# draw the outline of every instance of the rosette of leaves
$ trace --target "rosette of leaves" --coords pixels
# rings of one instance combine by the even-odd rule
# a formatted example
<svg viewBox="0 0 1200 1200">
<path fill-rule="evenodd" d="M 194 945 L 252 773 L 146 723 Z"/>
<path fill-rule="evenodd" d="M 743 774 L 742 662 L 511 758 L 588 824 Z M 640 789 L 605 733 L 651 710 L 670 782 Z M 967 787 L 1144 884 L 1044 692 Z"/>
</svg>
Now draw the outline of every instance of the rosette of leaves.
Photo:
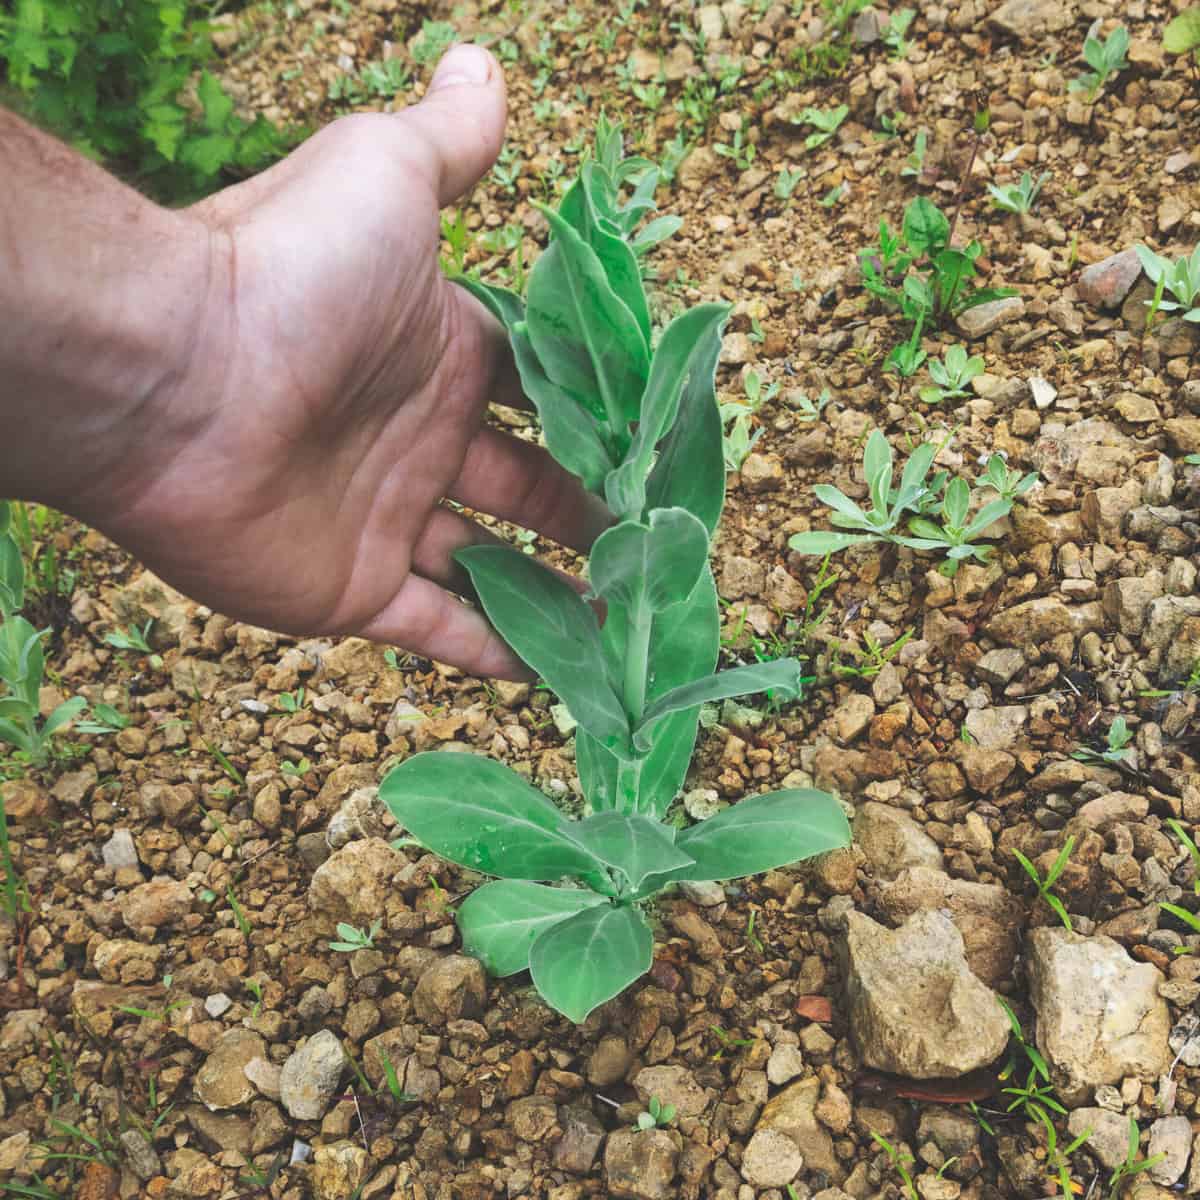
<svg viewBox="0 0 1200 1200">
<path fill-rule="evenodd" d="M 832 796 L 804 788 L 753 796 L 682 832 L 663 820 L 689 766 L 703 703 L 768 690 L 779 698 L 799 695 L 802 667 L 790 659 L 717 672 L 720 611 L 707 553 L 724 500 L 724 468 L 714 379 L 727 307 L 702 303 L 674 319 L 655 344 L 637 256 L 637 217 L 650 209 L 651 190 L 616 169 L 611 149 L 585 164 L 555 210 L 544 209 L 552 240 L 531 270 L 526 297 L 473 280 L 460 280 L 506 327 L 525 392 L 538 409 L 550 454 L 607 502 L 617 520 L 596 542 L 589 561 L 590 597 L 584 597 L 556 574 L 512 546 L 475 546 L 458 552 L 490 621 L 521 657 L 556 692 L 576 722 L 576 759 L 589 815 L 571 819 L 512 770 L 481 756 L 432 752 L 411 757 L 386 776 L 380 793 L 399 822 L 425 847 L 460 865 L 495 877 L 459 905 L 458 920 L 465 948 L 499 977 L 529 970 L 537 990 L 554 1009 L 577 1022 L 643 975 L 651 966 L 653 937 L 642 911 L 648 900 L 676 881 L 713 881 L 762 872 L 844 845 L 850 836 L 845 816 Z"/>
</svg>

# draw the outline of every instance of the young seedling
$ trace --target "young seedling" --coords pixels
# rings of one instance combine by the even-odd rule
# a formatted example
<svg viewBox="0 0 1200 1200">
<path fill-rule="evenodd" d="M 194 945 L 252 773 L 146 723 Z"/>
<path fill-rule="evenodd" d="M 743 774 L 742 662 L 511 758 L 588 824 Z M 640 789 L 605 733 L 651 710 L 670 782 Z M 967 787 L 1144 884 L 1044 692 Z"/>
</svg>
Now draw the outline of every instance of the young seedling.
<svg viewBox="0 0 1200 1200">
<path fill-rule="evenodd" d="M 118 627 L 104 636 L 104 643 L 121 650 L 134 651 L 149 655 L 153 654 L 153 650 L 148 641 L 149 633 L 153 623 L 152 617 L 140 629 L 135 623 L 123 628 Z"/>
<path fill-rule="evenodd" d="M 301 711 L 304 707 L 305 701 L 305 689 L 301 686 L 294 693 L 288 692 L 279 694 L 276 699 L 277 711 L 289 714 L 294 714 Z"/>
<path fill-rule="evenodd" d="M 805 174 L 803 168 L 789 169 L 786 165 L 781 167 L 774 186 L 774 193 L 777 199 L 786 201 L 790 199 L 795 188 Z"/>
<path fill-rule="evenodd" d="M 719 1048 L 712 1057 L 714 1062 L 722 1060 L 726 1051 L 748 1047 L 754 1044 L 754 1038 L 736 1038 L 720 1026 L 714 1025 L 709 1028 L 719 1044 Z"/>
<path fill-rule="evenodd" d="M 988 184 L 988 190 L 993 200 L 994 207 L 1003 211 L 1018 214 L 1030 213 L 1045 182 L 1049 178 L 1050 172 L 1043 172 L 1035 181 L 1030 171 L 1024 171 L 1019 183 L 1003 185 Z"/>
<path fill-rule="evenodd" d="M 1140 1131 L 1136 1121 L 1131 1117 L 1129 1121 L 1129 1128 L 1126 1157 L 1114 1170 L 1109 1180 L 1108 1200 L 1114 1200 L 1123 1193 L 1126 1184 L 1129 1180 L 1150 1169 L 1165 1158 L 1165 1154 L 1159 1154 L 1151 1158 L 1139 1158 Z"/>
<path fill-rule="evenodd" d="M 577 1023 L 643 975 L 652 963 L 653 935 L 641 908 L 675 880 L 710 881 L 752 875 L 847 843 L 849 829 L 838 802 L 822 792 L 790 789 L 751 797 L 682 832 L 664 820 L 689 766 L 703 703 L 772 690 L 795 697 L 803 679 L 802 664 L 790 659 L 715 673 L 719 644 L 719 606 L 707 556 L 723 503 L 724 467 L 714 376 L 727 308 L 704 304 L 678 315 L 652 345 L 649 306 L 634 247 L 639 219 L 652 202 L 653 189 L 640 178 L 629 201 L 621 199 L 628 176 L 617 149 L 586 162 L 555 209 L 542 208 L 552 239 L 530 272 L 527 296 L 469 279 L 462 282 L 505 327 L 525 391 L 539 412 L 547 448 L 560 464 L 606 503 L 615 520 L 593 546 L 587 571 L 592 597 L 604 603 L 605 617 L 561 577 L 511 545 L 478 545 L 456 553 L 495 629 L 557 695 L 575 721 L 575 754 L 588 816 L 572 819 L 510 769 L 482 756 L 430 752 L 412 756 L 388 774 L 379 792 L 400 824 L 427 849 L 463 867 L 497 877 L 462 901 L 457 918 L 465 949 L 499 977 L 527 971 L 550 1007 Z"/>
<path fill-rule="evenodd" d="M 905 1193 L 911 1200 L 921 1200 L 909 1168 L 916 1162 L 913 1156 L 904 1146 L 896 1146 L 875 1130 L 868 1130 L 872 1139 L 877 1143 L 886 1154 L 891 1165 L 901 1178 Z"/>
<path fill-rule="evenodd" d="M 901 177 L 919 178 L 924 168 L 927 151 L 928 132 L 924 129 L 919 129 L 915 135 L 913 149 L 905 161 L 905 165 L 901 171 Z"/>
<path fill-rule="evenodd" d="M 1086 92 L 1085 101 L 1090 104 L 1094 102 L 1110 77 L 1114 77 L 1127 67 L 1126 55 L 1130 40 L 1128 30 L 1120 24 L 1102 41 L 1090 31 L 1084 42 L 1083 57 L 1092 70 L 1081 75 L 1070 83 L 1069 90 Z"/>
<path fill-rule="evenodd" d="M 1002 500 L 1012 501 L 1024 495 L 1038 483 L 1038 472 L 1032 472 L 1022 475 L 1019 471 L 1009 468 L 1003 454 L 997 452 L 989 456 L 984 473 L 974 481 L 979 488 L 990 488 L 997 492 Z"/>
<path fill-rule="evenodd" d="M 1167 818 L 1166 824 L 1180 841 L 1187 851 L 1192 861 L 1194 873 L 1193 886 L 1194 895 L 1200 896 L 1200 849 L 1179 820 L 1172 818 Z"/>
<path fill-rule="evenodd" d="M 91 706 L 89 719 L 76 721 L 74 728 L 75 733 L 94 735 L 105 735 L 119 732 L 130 725 L 131 718 L 108 704 L 101 702 L 96 702 Z"/>
<path fill-rule="evenodd" d="M 981 507 L 972 519 L 970 515 L 972 492 L 966 480 L 956 478 L 948 483 L 942 498 L 940 510 L 932 515 L 940 516 L 940 523 L 925 516 L 913 516 L 908 522 L 909 536 L 897 536 L 892 539 L 899 544 L 918 550 L 940 551 L 946 556 L 940 570 L 952 577 L 961 561 L 971 559 L 987 562 L 993 547 L 976 542 L 991 526 L 1008 515 L 1012 507 L 1011 501 L 1003 499 L 992 500 Z"/>
<path fill-rule="evenodd" d="M 894 59 L 904 59 L 912 46 L 906 36 L 916 16 L 915 9 L 899 9 L 890 16 L 882 40 Z"/>
<path fill-rule="evenodd" d="M 1117 716 L 1110 725 L 1105 736 L 1105 748 L 1101 750 L 1081 745 L 1070 756 L 1078 761 L 1100 763 L 1119 767 L 1132 757 L 1133 751 L 1129 745 L 1133 738 L 1133 732 L 1129 730 L 1123 716 Z"/>
<path fill-rule="evenodd" d="M 1163 30 L 1163 47 L 1166 52 L 1175 55 L 1192 54 L 1191 65 L 1194 73 L 1200 78 L 1200 4 L 1186 9 L 1171 20 Z"/>
<path fill-rule="evenodd" d="M 849 112 L 848 105 L 841 105 L 834 108 L 823 110 L 811 107 L 805 108 L 799 117 L 793 123 L 813 127 L 815 131 L 807 136 L 804 143 L 805 150 L 810 151 L 817 148 L 830 140 L 844 121 Z"/>
<path fill-rule="evenodd" d="M 673 1121 L 676 1115 L 676 1106 L 669 1104 L 665 1104 L 656 1096 L 652 1096 L 647 1103 L 647 1109 L 638 1114 L 636 1124 L 637 1129 L 644 1131 L 656 1128 L 665 1128 Z"/>
<path fill-rule="evenodd" d="M 744 120 L 729 143 L 717 143 L 713 145 L 714 152 L 733 161 L 740 172 L 748 171 L 755 161 L 757 154 L 757 146 L 748 138 L 749 122 Z"/>
<path fill-rule="evenodd" d="M 823 388 L 815 403 L 806 393 L 796 393 L 789 396 L 788 401 L 798 420 L 806 422 L 814 422 L 819 419 L 823 411 L 832 399 L 832 394 L 828 388 Z"/>
<path fill-rule="evenodd" d="M 1070 917 L 1062 901 L 1052 890 L 1061 875 L 1073 851 L 1075 840 L 1073 835 L 1068 837 L 1044 879 L 1040 875 L 1036 865 L 1017 849 L 1012 851 L 1023 869 L 1033 882 L 1037 890 L 1038 896 L 1056 915 L 1067 930 L 1072 931 L 1073 927 Z"/>
<path fill-rule="evenodd" d="M 952 345 L 946 349 L 942 359 L 930 359 L 927 371 L 933 381 L 933 386 L 921 388 L 919 394 L 921 401 L 930 404 L 936 404 L 948 399 L 960 398 L 969 394 L 967 388 L 970 382 L 984 371 L 984 359 L 977 355 L 969 356 L 967 351 L 962 345 Z"/>
<path fill-rule="evenodd" d="M 329 949 L 339 952 L 350 953 L 360 950 L 374 948 L 374 940 L 382 925 L 382 919 L 376 919 L 368 929 L 361 929 L 344 922 L 338 922 L 336 929 L 339 940 L 329 942 Z"/>
<path fill-rule="evenodd" d="M 918 316 L 909 340 L 899 344 L 890 351 L 885 360 L 884 370 L 894 372 L 905 378 L 909 378 L 917 373 L 929 355 L 921 346 L 920 337 L 926 314 L 922 312 Z"/>
<path fill-rule="evenodd" d="M 1200 323 L 1200 243 L 1196 246 L 1190 256 L 1183 256 L 1174 261 L 1156 254 L 1140 243 L 1135 248 L 1143 269 L 1150 280 L 1158 286 L 1159 291 L 1154 300 L 1145 302 L 1153 307 L 1154 311 L 1174 312 L 1190 323 Z M 1161 298 L 1163 291 L 1171 293 L 1172 301 Z"/>
</svg>

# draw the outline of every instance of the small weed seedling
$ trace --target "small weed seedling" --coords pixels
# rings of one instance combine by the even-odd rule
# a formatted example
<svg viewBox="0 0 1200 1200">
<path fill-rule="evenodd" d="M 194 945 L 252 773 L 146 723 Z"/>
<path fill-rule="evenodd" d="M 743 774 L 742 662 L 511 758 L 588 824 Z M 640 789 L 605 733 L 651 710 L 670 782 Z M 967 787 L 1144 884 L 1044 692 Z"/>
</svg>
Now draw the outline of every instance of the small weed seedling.
<svg viewBox="0 0 1200 1200">
<path fill-rule="evenodd" d="M 920 314 L 908 341 L 900 343 L 891 350 L 885 359 L 884 370 L 894 372 L 905 378 L 910 378 L 917 372 L 929 356 L 920 343 L 920 337 L 926 314 Z"/>
<path fill-rule="evenodd" d="M 1032 472 L 1022 475 L 1018 470 L 1008 468 L 1005 456 L 998 452 L 989 456 L 984 473 L 975 480 L 976 486 L 980 488 L 990 488 L 998 493 L 1002 500 L 1012 501 L 1022 496 L 1032 489 L 1038 482 L 1038 472 Z"/>
<path fill-rule="evenodd" d="M 615 520 L 593 545 L 587 571 L 591 597 L 604 602 L 605 623 L 579 591 L 513 545 L 477 545 L 456 553 L 493 627 L 565 705 L 574 722 L 577 766 L 589 816 L 571 819 L 516 773 L 484 756 L 420 753 L 391 770 L 379 793 L 401 825 L 426 848 L 463 867 L 496 877 L 462 901 L 456 918 L 465 948 L 498 977 L 529 970 L 536 990 L 552 1008 L 576 1023 L 643 975 L 651 967 L 654 937 L 641 907 L 676 880 L 710 881 L 754 874 L 847 844 L 849 827 L 835 798 L 816 791 L 789 789 L 751 797 L 682 832 L 665 818 L 689 768 L 703 704 L 768 691 L 793 699 L 802 688 L 803 666 L 792 658 L 716 672 L 720 632 L 719 605 L 707 556 L 723 503 L 725 473 L 714 375 L 728 308 L 707 303 L 683 312 L 652 342 L 650 312 L 637 250 L 659 235 L 638 227 L 653 201 L 657 170 L 623 156 L 619 129 L 605 122 L 597 133 L 597 148 L 554 209 L 542 207 L 552 240 L 530 271 L 526 296 L 470 279 L 460 281 L 506 329 L 524 390 L 537 410 L 550 455 L 606 503 Z"/>
<path fill-rule="evenodd" d="M 1133 732 L 1129 730 L 1123 716 L 1117 716 L 1110 725 L 1105 737 L 1105 748 L 1100 750 L 1087 746 L 1079 746 L 1070 757 L 1080 761 L 1106 764 L 1113 766 L 1121 766 L 1132 756 L 1133 752 L 1129 745 L 1133 738 Z"/>
<path fill-rule="evenodd" d="M 1126 1157 L 1114 1170 L 1109 1180 L 1108 1200 L 1114 1200 L 1122 1194 L 1125 1185 L 1129 1180 L 1150 1169 L 1165 1158 L 1165 1154 L 1159 1154 L 1149 1159 L 1139 1157 L 1140 1132 L 1136 1121 L 1131 1117 L 1129 1121 L 1129 1128 Z"/>
<path fill-rule="evenodd" d="M 713 147 L 714 152 L 734 162 L 740 172 L 748 171 L 757 158 L 757 146 L 748 138 L 749 122 L 744 120 L 742 124 L 734 133 L 729 143 L 716 143 Z"/>
<path fill-rule="evenodd" d="M 812 151 L 830 140 L 848 115 L 849 109 L 847 105 L 841 105 L 827 110 L 822 110 L 811 107 L 806 108 L 794 123 L 812 126 L 816 131 L 807 136 L 804 143 L 805 149 Z"/>
<path fill-rule="evenodd" d="M 906 57 L 911 46 L 906 36 L 916 16 L 916 10 L 905 8 L 896 11 L 889 17 L 883 39 L 893 58 L 902 59 Z"/>
<path fill-rule="evenodd" d="M 832 399 L 832 394 L 828 388 L 823 388 L 815 403 L 806 393 L 793 393 L 788 398 L 788 403 L 798 419 L 805 422 L 814 422 L 820 419 L 824 409 Z"/>
<path fill-rule="evenodd" d="M 1193 890 L 1195 895 L 1200 896 L 1200 849 L 1178 819 L 1168 818 L 1166 824 L 1180 841 L 1187 851 L 1191 859 L 1194 871 Z"/>
<path fill-rule="evenodd" d="M 804 178 L 805 174 L 803 168 L 789 169 L 786 165 L 781 167 L 775 181 L 774 192 L 776 198 L 785 201 L 789 200 L 798 183 Z"/>
<path fill-rule="evenodd" d="M 876 1130 L 869 1130 L 870 1136 L 885 1153 L 891 1165 L 903 1182 L 904 1191 L 910 1200 L 921 1200 L 909 1168 L 916 1162 L 913 1156 L 905 1147 L 894 1145 Z"/>
<path fill-rule="evenodd" d="M 789 547 L 802 553 L 826 555 L 852 546 L 881 540 L 923 551 L 940 551 L 945 557 L 940 570 L 951 577 L 965 558 L 986 561 L 992 547 L 977 542 L 984 532 L 1011 511 L 1012 501 L 999 498 L 983 504 L 971 518 L 973 491 L 964 479 L 948 480 L 945 471 L 926 479 L 938 447 L 924 442 L 911 453 L 897 488 L 893 489 L 893 451 L 883 434 L 878 429 L 871 434 L 864 451 L 863 468 L 873 507 L 864 509 L 832 485 L 815 485 L 815 496 L 833 510 L 830 519 L 836 531 L 799 533 L 789 540 Z M 899 531 L 900 522 L 907 517 L 908 535 Z"/>
<path fill-rule="evenodd" d="M 969 356 L 967 351 L 962 345 L 951 345 L 945 351 L 942 359 L 931 359 L 927 368 L 934 385 L 921 388 L 919 394 L 921 401 L 930 404 L 936 404 L 948 399 L 968 396 L 967 388 L 970 382 L 984 371 L 984 359 L 979 355 Z"/>
<path fill-rule="evenodd" d="M 382 919 L 376 919 L 368 929 L 361 929 L 344 922 L 338 922 L 336 929 L 339 940 L 329 942 L 329 949 L 339 952 L 350 953 L 360 950 L 374 948 L 374 941 L 382 925 Z"/>
<path fill-rule="evenodd" d="M 673 1121 L 676 1115 L 676 1106 L 669 1104 L 663 1104 L 657 1096 L 652 1096 L 648 1101 L 646 1110 L 639 1113 L 637 1117 L 636 1126 L 641 1131 L 657 1128 L 665 1128 Z"/>
<path fill-rule="evenodd" d="M 1155 311 L 1176 312 L 1189 323 L 1200 323 L 1200 243 L 1196 246 L 1190 256 L 1183 256 L 1173 262 L 1156 254 L 1140 243 L 1135 248 L 1143 269 L 1150 280 L 1158 286 L 1159 291 L 1154 300 L 1145 302 Z M 1173 296 L 1172 301 L 1161 298 L 1164 291 Z"/>
<path fill-rule="evenodd" d="M 104 636 L 104 643 L 120 650 L 134 651 L 149 655 L 154 653 L 148 641 L 149 633 L 153 623 L 152 617 L 140 629 L 136 624 L 123 628 L 119 627 Z"/>
<path fill-rule="evenodd" d="M 1003 185 L 989 184 L 988 189 L 996 208 L 1010 213 L 1021 214 L 1030 213 L 1042 188 L 1050 173 L 1044 171 L 1035 181 L 1030 171 L 1024 171 L 1019 183 Z"/>
<path fill-rule="evenodd" d="M 76 721 L 74 727 L 75 733 L 93 735 L 105 735 L 117 733 L 129 726 L 132 718 L 104 702 L 96 702 L 91 706 L 89 719 Z"/>
<path fill-rule="evenodd" d="M 754 1038 L 736 1038 L 720 1026 L 714 1025 L 709 1029 L 719 1043 L 719 1047 L 712 1057 L 713 1061 L 718 1061 L 722 1060 L 726 1051 L 740 1049 L 754 1045 Z"/>
<path fill-rule="evenodd" d="M 1061 899 L 1053 892 L 1053 888 L 1066 866 L 1074 847 L 1075 837 L 1069 836 L 1044 879 L 1040 875 L 1036 865 L 1017 849 L 1012 851 L 1023 869 L 1033 882 L 1037 890 L 1038 896 L 1056 915 L 1067 930 L 1072 931 L 1071 919 Z"/>
<path fill-rule="evenodd" d="M 280 765 L 281 773 L 289 778 L 302 779 L 312 769 L 312 764 L 307 758 L 302 756 L 296 763 L 285 759 Z"/>
<path fill-rule="evenodd" d="M 1069 90 L 1085 92 L 1085 101 L 1090 104 L 1095 101 L 1108 80 L 1127 68 L 1126 54 L 1130 40 L 1128 30 L 1119 24 L 1103 41 L 1090 32 L 1086 38 L 1083 50 L 1083 57 L 1092 70 L 1081 75 L 1070 83 Z"/>
<path fill-rule="evenodd" d="M 1171 20 L 1163 30 L 1163 46 L 1165 51 L 1173 55 L 1181 55 L 1192 54 L 1191 65 L 1195 74 L 1200 78 L 1200 4 L 1184 10 Z"/>
<path fill-rule="evenodd" d="M 907 158 L 901 172 L 901 177 L 919 178 L 924 168 L 927 151 L 928 132 L 924 129 L 920 129 L 916 132 L 912 151 Z"/>
<path fill-rule="evenodd" d="M 301 687 L 293 693 L 287 692 L 279 694 L 276 699 L 277 711 L 288 714 L 294 714 L 299 712 L 304 708 L 305 700 L 305 689 Z"/>
</svg>

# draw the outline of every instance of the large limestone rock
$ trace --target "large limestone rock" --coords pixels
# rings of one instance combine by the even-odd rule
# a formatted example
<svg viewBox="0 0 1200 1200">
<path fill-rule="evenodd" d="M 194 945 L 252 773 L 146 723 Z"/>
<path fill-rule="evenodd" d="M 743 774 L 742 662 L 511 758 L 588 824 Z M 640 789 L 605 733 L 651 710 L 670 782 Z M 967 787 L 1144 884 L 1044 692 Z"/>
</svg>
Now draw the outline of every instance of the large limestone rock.
<svg viewBox="0 0 1200 1200">
<path fill-rule="evenodd" d="M 1169 1008 L 1156 990 L 1165 977 L 1153 964 L 1135 962 L 1118 942 L 1106 936 L 1087 937 L 1059 928 L 1039 928 L 1029 936 L 1028 971 L 1033 1005 L 1037 1013 L 1037 1045 L 1051 1066 L 1060 1092 L 1069 1103 L 1077 1104 L 1087 1099 L 1099 1084 L 1115 1084 L 1130 1074 L 1151 1081 L 1171 1065 Z"/>
<path fill-rule="evenodd" d="M 936 842 L 906 813 L 888 805 L 872 801 L 861 805 L 853 822 L 853 841 L 862 851 L 877 877 L 891 879 L 907 867 L 925 867 L 937 870 L 942 866 L 942 853 Z"/>
<path fill-rule="evenodd" d="M 879 896 L 883 912 L 892 921 L 899 924 L 922 910 L 943 910 L 947 912 L 963 937 L 966 960 L 973 974 L 992 988 L 1011 978 L 1025 917 L 1021 905 L 1001 886 L 951 878 L 943 872 L 919 867 L 906 869 L 893 882 L 880 885 Z"/>
<path fill-rule="evenodd" d="M 948 914 L 940 911 L 919 911 L 897 930 L 889 930 L 859 912 L 849 912 L 843 946 L 850 1028 L 865 1066 L 912 1078 L 958 1077 L 992 1062 L 1004 1052 L 1010 1033 L 1008 1021 L 994 993 L 971 972 L 965 956 L 963 938 Z"/>
</svg>

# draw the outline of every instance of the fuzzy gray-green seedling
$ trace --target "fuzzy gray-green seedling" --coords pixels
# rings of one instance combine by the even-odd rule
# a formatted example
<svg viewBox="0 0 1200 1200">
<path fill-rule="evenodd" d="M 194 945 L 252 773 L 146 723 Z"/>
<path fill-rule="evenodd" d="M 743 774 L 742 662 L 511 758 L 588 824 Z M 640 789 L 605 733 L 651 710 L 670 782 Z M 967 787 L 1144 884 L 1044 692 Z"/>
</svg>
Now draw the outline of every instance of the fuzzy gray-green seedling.
<svg viewBox="0 0 1200 1200">
<path fill-rule="evenodd" d="M 549 453 L 607 503 L 616 520 L 591 549 L 588 574 L 593 602 L 518 548 L 505 545 L 476 545 L 457 553 L 492 624 L 521 658 L 555 691 L 577 724 L 574 751 L 589 815 L 572 820 L 514 771 L 483 756 L 434 752 L 415 755 L 390 772 L 380 794 L 403 827 L 422 845 L 460 865 L 499 878 L 480 887 L 458 907 L 464 948 L 500 977 L 527 970 L 551 1007 L 577 1022 L 648 971 L 654 936 L 642 912 L 647 901 L 676 881 L 714 881 L 762 872 L 848 843 L 849 827 L 835 798 L 807 788 L 754 795 L 681 832 L 664 819 L 690 764 L 702 704 L 765 690 L 780 699 L 799 695 L 803 671 L 792 658 L 718 672 L 719 610 L 708 551 L 723 506 L 725 473 L 714 379 L 727 307 L 703 303 L 676 317 L 656 340 L 636 254 L 638 220 L 653 205 L 647 167 L 629 171 L 604 133 L 609 150 L 586 163 L 555 209 L 543 209 L 552 240 L 531 270 L 526 296 L 471 280 L 462 281 L 506 329 L 525 392 L 538 410 Z"/>
</svg>

